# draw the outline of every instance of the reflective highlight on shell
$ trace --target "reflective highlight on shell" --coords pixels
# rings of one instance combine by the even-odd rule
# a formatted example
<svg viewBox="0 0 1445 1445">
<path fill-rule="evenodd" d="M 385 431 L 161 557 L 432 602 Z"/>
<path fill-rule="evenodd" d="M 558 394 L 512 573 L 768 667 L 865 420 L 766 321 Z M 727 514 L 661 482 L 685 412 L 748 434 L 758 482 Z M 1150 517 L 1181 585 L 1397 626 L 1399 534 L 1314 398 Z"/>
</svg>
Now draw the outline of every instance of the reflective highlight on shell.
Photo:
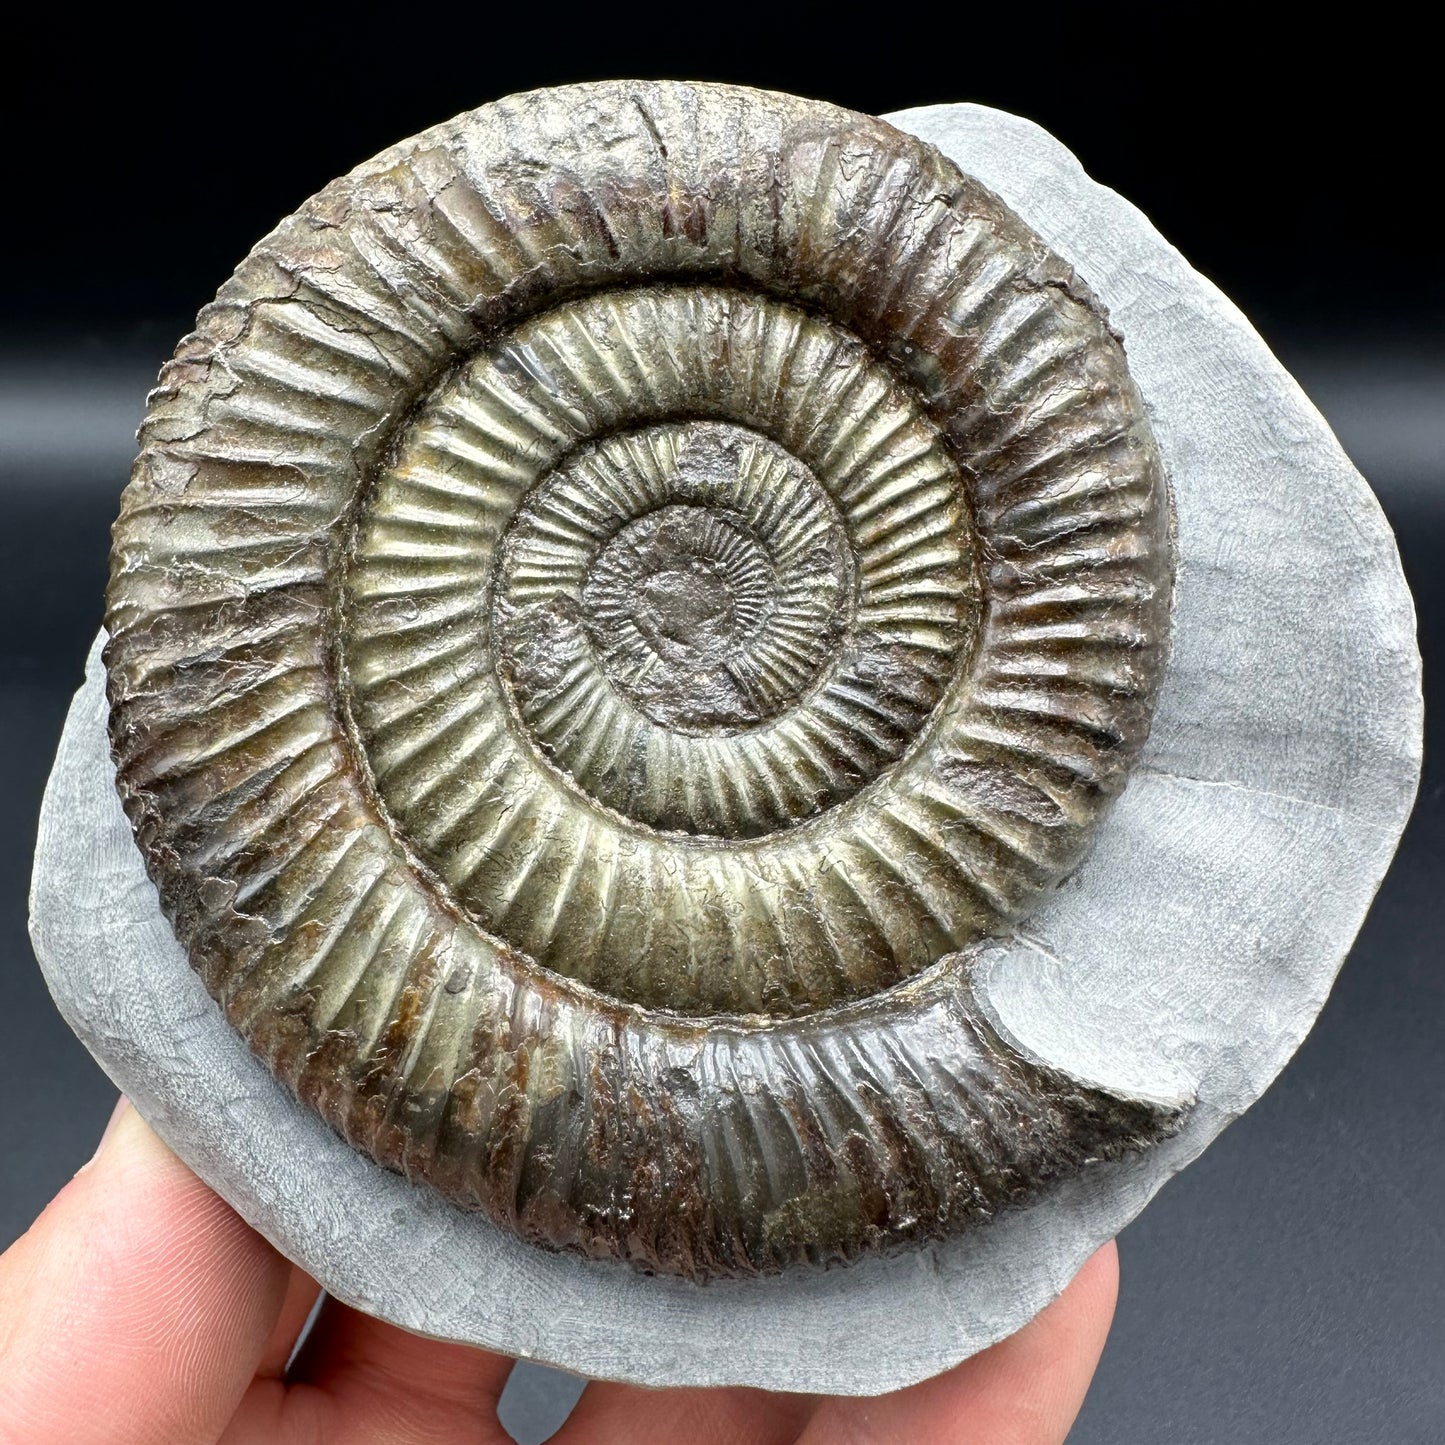
<svg viewBox="0 0 1445 1445">
<path fill-rule="evenodd" d="M 1167 645 L 1170 576 L 1163 471 L 1118 340 L 1086 287 L 990 193 L 885 123 L 793 97 L 708 85 L 608 83 L 535 93 L 490 105 L 395 148 L 330 186 L 255 248 L 162 373 L 115 535 L 107 652 L 119 789 L 170 918 L 225 1014 L 280 1077 L 359 1148 L 538 1242 L 701 1279 L 846 1259 L 975 1226 L 1074 1169 L 1168 1133 L 1168 1111 L 1081 1085 L 1009 1049 L 973 1002 L 970 961 L 1077 864 L 1145 737 Z"/>
</svg>

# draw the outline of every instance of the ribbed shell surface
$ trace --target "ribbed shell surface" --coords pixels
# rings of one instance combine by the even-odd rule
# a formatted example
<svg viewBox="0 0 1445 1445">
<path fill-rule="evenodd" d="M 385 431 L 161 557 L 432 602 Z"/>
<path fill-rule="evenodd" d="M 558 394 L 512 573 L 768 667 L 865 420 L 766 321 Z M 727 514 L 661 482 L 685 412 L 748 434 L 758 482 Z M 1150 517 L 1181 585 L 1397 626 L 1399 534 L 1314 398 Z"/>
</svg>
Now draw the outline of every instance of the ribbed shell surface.
<svg viewBox="0 0 1445 1445">
<path fill-rule="evenodd" d="M 969 960 L 1077 865 L 1145 737 L 1167 650 L 1170 566 L 1165 478 L 1121 345 L 1086 286 L 996 199 L 927 146 L 867 117 L 787 96 L 712 85 L 617 82 L 533 93 L 484 107 L 390 150 L 324 190 L 256 247 L 161 373 L 115 532 L 107 656 L 119 790 L 169 917 L 224 1013 L 283 1081 L 363 1151 L 541 1243 L 703 1279 L 844 1259 L 976 1225 L 1070 1170 L 1152 1141 L 1174 1125 L 1169 1111 L 1078 1084 L 1008 1048 L 973 1003 Z"/>
</svg>

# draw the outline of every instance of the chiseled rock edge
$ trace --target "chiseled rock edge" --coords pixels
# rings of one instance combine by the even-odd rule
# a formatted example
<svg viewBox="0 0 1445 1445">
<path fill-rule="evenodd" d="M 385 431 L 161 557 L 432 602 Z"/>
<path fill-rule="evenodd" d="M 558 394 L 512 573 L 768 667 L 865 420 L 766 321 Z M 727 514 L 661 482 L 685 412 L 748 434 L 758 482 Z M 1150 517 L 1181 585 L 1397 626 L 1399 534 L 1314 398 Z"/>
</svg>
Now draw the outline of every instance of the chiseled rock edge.
<svg viewBox="0 0 1445 1445">
<path fill-rule="evenodd" d="M 1028 121 L 963 104 L 889 116 L 993 188 L 1075 266 L 1111 308 L 1168 464 L 1178 512 L 1180 569 L 1173 659 L 1149 747 L 1089 862 L 985 969 L 978 990 L 995 1025 L 1019 1047 L 1083 1078 L 1159 1098 L 1198 1092 L 1185 1129 L 1155 1150 L 1075 1175 L 1042 1204 L 939 1247 L 841 1269 L 701 1287 L 542 1252 L 370 1164 L 294 1101 L 223 1022 L 162 917 L 111 784 L 98 656 L 72 711 L 43 808 L 32 899 L 32 933 L 51 988 L 70 1025 L 180 1155 L 269 1238 L 345 1301 L 421 1333 L 469 1341 L 594 1375 L 652 1384 L 735 1384 L 868 1395 L 928 1377 L 1013 1331 L 1056 1295 L 1081 1262 L 1264 1090 L 1308 1031 L 1385 870 L 1410 808 L 1419 771 L 1421 704 L 1412 608 L 1385 519 L 1324 423 L 1232 304 L 1182 260 L 1133 206 L 1088 179 L 1066 149 Z"/>
</svg>

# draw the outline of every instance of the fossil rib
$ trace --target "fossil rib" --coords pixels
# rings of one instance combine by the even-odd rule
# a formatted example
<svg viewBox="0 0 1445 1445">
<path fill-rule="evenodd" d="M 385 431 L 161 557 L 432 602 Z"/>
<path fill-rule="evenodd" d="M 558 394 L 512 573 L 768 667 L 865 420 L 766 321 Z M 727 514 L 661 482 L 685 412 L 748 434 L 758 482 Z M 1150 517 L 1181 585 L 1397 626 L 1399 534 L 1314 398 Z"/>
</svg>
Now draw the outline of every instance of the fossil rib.
<svg viewBox="0 0 1445 1445">
<path fill-rule="evenodd" d="M 1170 575 L 1163 470 L 1119 343 L 1086 286 L 998 201 L 928 147 L 873 119 L 791 97 L 712 85 L 606 83 L 531 94 L 490 105 L 400 145 L 328 187 L 254 249 L 161 374 L 115 533 L 107 656 L 119 790 L 169 917 L 226 1015 L 276 1073 L 360 1149 L 540 1242 L 700 1279 L 845 1258 L 966 1228 L 1088 1162 L 1147 1144 L 1175 1126 L 1172 1111 L 1081 1086 L 1008 1050 L 971 1002 L 969 959 L 1076 865 L 1145 738 L 1167 646 Z"/>
</svg>

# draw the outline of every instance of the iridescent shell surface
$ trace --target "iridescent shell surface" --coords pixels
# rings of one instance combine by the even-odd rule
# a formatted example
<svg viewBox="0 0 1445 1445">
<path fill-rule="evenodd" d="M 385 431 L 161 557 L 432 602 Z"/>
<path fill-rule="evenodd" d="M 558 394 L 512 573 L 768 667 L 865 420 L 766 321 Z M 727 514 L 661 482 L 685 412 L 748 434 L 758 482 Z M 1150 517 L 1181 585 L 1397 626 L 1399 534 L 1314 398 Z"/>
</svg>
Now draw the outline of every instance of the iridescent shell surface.
<svg viewBox="0 0 1445 1445">
<path fill-rule="evenodd" d="M 1171 1110 L 1085 1086 L 1010 1048 L 973 1003 L 971 963 L 1079 863 L 1146 736 L 1167 650 L 1171 582 L 1166 481 L 1120 342 L 1086 285 L 995 197 L 927 146 L 874 119 L 788 96 L 713 85 L 619 82 L 532 93 L 481 108 L 398 146 L 328 187 L 256 247 L 161 374 L 115 533 L 107 655 L 118 787 L 165 909 L 212 994 L 258 1055 L 360 1150 L 541 1243 L 700 1279 L 840 1260 L 973 1227 L 1069 1171 L 1159 1138 L 1178 1122 Z"/>
</svg>

